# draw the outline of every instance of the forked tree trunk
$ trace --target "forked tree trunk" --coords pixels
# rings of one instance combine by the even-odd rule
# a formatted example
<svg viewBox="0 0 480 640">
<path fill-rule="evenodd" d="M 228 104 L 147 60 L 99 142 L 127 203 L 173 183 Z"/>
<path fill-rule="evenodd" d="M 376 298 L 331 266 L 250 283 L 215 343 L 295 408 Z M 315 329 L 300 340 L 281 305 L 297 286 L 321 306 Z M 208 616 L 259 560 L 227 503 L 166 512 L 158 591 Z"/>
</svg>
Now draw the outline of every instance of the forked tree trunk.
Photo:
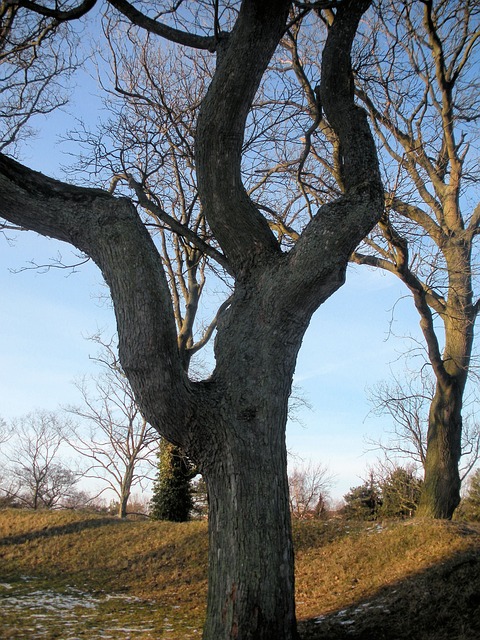
<svg viewBox="0 0 480 640">
<path fill-rule="evenodd" d="M 417 516 L 441 519 L 451 519 L 454 512 L 460 501 L 460 479 L 458 466 L 461 452 L 462 414 L 462 393 L 457 384 L 453 382 L 447 386 L 437 383 L 436 392 L 430 407 L 426 457 L 425 466 L 425 480 Z"/>
<path fill-rule="evenodd" d="M 209 600 L 204 640 L 295 640 L 294 574 L 286 466 L 285 433 L 288 400 L 297 354 L 312 313 L 343 284 L 349 255 L 378 220 L 385 205 L 375 147 L 364 112 L 354 104 L 350 51 L 359 20 L 370 4 L 369 0 L 345 0 L 339 3 L 323 52 L 320 91 L 322 109 L 340 141 L 345 192 L 338 199 L 321 207 L 303 231 L 293 250 L 284 253 L 266 220 L 241 183 L 241 166 L 247 119 L 255 95 L 286 28 L 291 3 L 286 0 L 242 0 L 235 26 L 226 40 L 221 32 L 217 67 L 198 117 L 195 140 L 198 191 L 211 229 L 235 276 L 235 289 L 229 309 L 218 318 L 215 352 L 216 366 L 211 378 L 194 384 L 187 379 L 179 351 L 172 302 L 160 255 L 131 202 L 101 191 L 81 189 L 50 180 L 0 156 L 0 213 L 12 222 L 71 243 L 89 255 L 99 265 L 112 294 L 119 333 L 120 360 L 145 418 L 165 437 L 182 447 L 200 467 L 208 482 L 210 503 L 210 539 Z"/>
</svg>

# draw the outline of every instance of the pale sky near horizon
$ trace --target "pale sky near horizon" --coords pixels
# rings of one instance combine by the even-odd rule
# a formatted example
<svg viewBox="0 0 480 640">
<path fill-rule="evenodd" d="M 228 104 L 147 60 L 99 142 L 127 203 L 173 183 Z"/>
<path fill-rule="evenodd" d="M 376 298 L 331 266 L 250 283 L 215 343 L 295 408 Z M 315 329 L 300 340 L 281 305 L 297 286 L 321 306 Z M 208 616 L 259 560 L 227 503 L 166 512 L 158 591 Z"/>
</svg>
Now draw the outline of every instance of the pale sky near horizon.
<svg viewBox="0 0 480 640">
<path fill-rule="evenodd" d="M 408 346 L 402 336 L 409 334 L 419 335 L 418 322 L 410 300 L 401 300 L 396 306 L 393 324 L 390 326 L 391 310 L 406 291 L 394 277 L 363 267 L 352 267 L 348 269 L 347 283 L 318 310 L 305 337 L 298 361 L 295 384 L 299 385 L 313 408 L 299 411 L 300 424 L 290 422 L 287 431 L 288 448 L 299 458 L 293 464 L 322 462 L 335 478 L 331 494 L 338 499 L 351 487 L 360 484 L 376 454 L 365 454 L 365 437 L 378 437 L 387 420 L 369 416 L 368 388 L 391 376 L 391 368 L 402 370 L 398 357 Z M 79 401 L 78 392 L 72 383 L 75 378 L 98 370 L 88 357 L 96 354 L 96 347 L 85 338 L 99 331 L 111 336 L 115 330 L 112 308 L 100 299 L 106 291 L 97 268 L 91 263 L 83 266 L 74 274 L 54 269 L 42 274 L 34 270 L 19 271 L 31 261 L 40 264 L 47 263 L 60 251 L 67 262 L 70 255 L 69 247 L 30 233 L 9 233 L 15 240 L 10 244 L 0 236 L 0 354 L 0 416 L 8 420 L 38 409 L 54 410 Z M 85 73 L 80 77 L 73 102 L 66 110 L 35 122 L 40 134 L 24 146 L 20 159 L 26 165 L 58 178 L 62 177 L 59 165 L 68 163 L 57 138 L 71 126 L 71 116 L 89 110 L 94 118 L 96 100 L 87 93 L 94 85 Z"/>
</svg>

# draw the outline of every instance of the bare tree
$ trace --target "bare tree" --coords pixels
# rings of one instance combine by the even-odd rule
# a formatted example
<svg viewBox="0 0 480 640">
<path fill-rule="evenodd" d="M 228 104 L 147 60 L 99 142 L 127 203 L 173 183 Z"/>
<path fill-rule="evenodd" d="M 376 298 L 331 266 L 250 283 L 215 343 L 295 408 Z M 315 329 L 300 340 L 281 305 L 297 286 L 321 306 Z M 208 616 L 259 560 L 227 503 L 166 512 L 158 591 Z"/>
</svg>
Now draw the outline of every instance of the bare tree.
<svg viewBox="0 0 480 640">
<path fill-rule="evenodd" d="M 71 495 L 78 480 L 78 474 L 60 458 L 60 447 L 65 443 L 67 423 L 63 421 L 53 412 L 38 411 L 12 421 L 13 440 L 6 455 L 8 462 L 8 477 L 0 489 L 7 498 L 13 499 L 19 504 L 34 509 L 55 507 Z"/>
<path fill-rule="evenodd" d="M 386 189 L 386 209 L 374 233 L 352 256 L 352 262 L 381 268 L 399 277 L 409 290 L 418 313 L 425 342 L 426 358 L 436 379 L 436 388 L 430 411 L 425 478 L 420 514 L 432 517 L 450 517 L 459 501 L 460 478 L 458 468 L 462 427 L 462 402 L 468 375 L 472 368 L 474 326 L 480 306 L 475 291 L 477 266 L 476 240 L 480 215 L 478 191 L 479 177 L 476 151 L 478 144 L 478 54 L 480 42 L 479 10 L 476 2 L 451 3 L 444 0 L 374 2 L 375 9 L 363 23 L 354 53 L 356 99 L 367 109 L 379 144 Z M 297 21 L 282 40 L 286 61 L 304 95 L 304 101 L 297 99 L 297 118 L 310 118 L 305 130 L 303 154 L 287 168 L 298 181 L 308 210 L 345 189 L 341 144 L 323 111 L 316 84 L 320 69 L 315 49 L 321 35 L 308 32 L 315 40 L 307 49 L 304 42 L 307 32 Z M 333 12 L 323 11 L 322 16 L 328 25 L 334 17 Z M 332 151 L 326 162 L 325 149 Z M 319 164 L 325 171 L 314 170 Z"/>
<path fill-rule="evenodd" d="M 94 500 L 107 490 L 113 491 L 118 500 L 118 517 L 126 518 L 128 504 L 133 488 L 151 478 L 155 463 L 155 456 L 158 446 L 158 433 L 150 426 L 142 415 L 133 395 L 130 385 L 121 368 L 112 344 L 102 343 L 97 339 L 102 345 L 102 353 L 95 359 L 104 366 L 104 372 L 88 380 L 84 378 L 76 384 L 83 400 L 82 405 L 69 407 L 66 411 L 84 420 L 80 426 L 72 426 L 68 440 L 70 445 L 75 451 L 88 460 L 88 467 L 81 473 L 84 478 L 99 480 L 105 486 L 94 496 Z"/>
<path fill-rule="evenodd" d="M 310 463 L 302 467 L 295 467 L 288 476 L 289 484 L 290 508 L 293 518 L 298 519 L 305 519 L 318 518 L 325 514 L 328 507 L 329 498 L 329 494 L 333 480 L 328 468 L 321 464 L 314 464 Z"/>
<path fill-rule="evenodd" d="M 480 14 L 477 2 L 452 3 L 441 0 L 403 1 L 380 4 L 369 36 L 371 57 L 365 58 L 357 73 L 357 96 L 367 109 L 381 145 L 386 177 L 387 207 L 375 233 L 353 258 L 355 262 L 375 266 L 396 275 L 407 286 L 419 316 L 426 347 L 427 359 L 436 381 L 435 390 L 429 409 L 429 423 L 424 460 L 425 478 L 419 512 L 422 516 L 451 517 L 460 499 L 460 479 L 458 465 L 461 454 L 462 408 L 466 382 L 471 367 L 475 323 L 480 306 L 474 292 L 476 281 L 476 239 L 479 231 L 480 211 L 478 191 L 479 177 L 475 154 L 480 114 L 478 107 L 478 56 L 480 41 Z"/>
<path fill-rule="evenodd" d="M 386 458 L 395 464 L 402 459 L 412 462 L 425 473 L 427 454 L 429 410 L 435 394 L 435 382 L 425 373 L 420 377 L 413 375 L 402 380 L 395 379 L 391 382 L 381 383 L 371 390 L 370 399 L 375 415 L 388 415 L 392 421 L 392 426 L 385 429 L 387 441 L 368 439 L 368 447 L 381 450 Z M 464 410 L 459 471 L 462 483 L 480 458 L 480 429 L 474 414 L 468 415 Z"/>
<path fill-rule="evenodd" d="M 210 550 L 208 607 L 204 633 L 205 640 L 247 639 L 292 640 L 297 637 L 295 617 L 293 560 L 286 463 L 285 431 L 288 401 L 297 354 L 312 314 L 344 281 L 349 255 L 378 219 L 383 208 L 383 192 L 374 142 L 363 110 L 354 104 L 350 51 L 360 19 L 369 6 L 368 0 L 298 4 L 303 12 L 328 8 L 333 14 L 322 52 L 322 73 L 318 92 L 323 112 L 340 140 L 344 193 L 304 219 L 294 248 L 288 248 L 270 227 L 265 212 L 269 204 L 257 203 L 246 190 L 242 178 L 242 161 L 250 162 L 244 147 L 245 135 L 256 116 L 251 109 L 256 92 L 270 82 L 268 67 L 289 24 L 293 3 L 286 0 L 244 0 L 238 3 L 195 3 L 153 18 L 123 0 L 109 0 L 132 29 L 131 23 L 185 47 L 192 47 L 216 54 L 216 64 L 195 121 L 195 170 L 198 193 L 219 260 L 235 281 L 229 306 L 221 313 L 216 324 L 215 367 L 209 379 L 190 381 L 179 351 L 174 309 L 162 257 L 130 199 L 98 189 L 77 187 L 47 178 L 6 157 L 0 156 L 0 214 L 11 222 L 73 244 L 97 262 L 111 290 L 118 326 L 120 360 L 144 416 L 162 435 L 183 448 L 200 469 L 208 484 Z M 207 253 L 201 239 L 190 233 L 189 240 Z"/>
</svg>

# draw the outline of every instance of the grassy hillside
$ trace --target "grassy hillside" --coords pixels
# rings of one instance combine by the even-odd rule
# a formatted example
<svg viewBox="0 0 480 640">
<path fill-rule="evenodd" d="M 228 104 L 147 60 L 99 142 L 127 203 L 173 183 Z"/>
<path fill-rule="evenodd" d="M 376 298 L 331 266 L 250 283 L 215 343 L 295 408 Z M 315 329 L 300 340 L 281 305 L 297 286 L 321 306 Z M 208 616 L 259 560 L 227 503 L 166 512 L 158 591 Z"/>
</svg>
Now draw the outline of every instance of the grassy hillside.
<svg viewBox="0 0 480 640">
<path fill-rule="evenodd" d="M 83 638 L 98 639 L 188 640 L 200 637 L 206 596 L 207 539 L 205 523 L 122 522 L 81 512 L 32 512 L 0 510 L 0 637 L 18 640 Z M 480 528 L 459 523 L 434 523 L 420 522 L 351 525 L 337 521 L 325 523 L 312 521 L 295 525 L 295 540 L 297 564 L 297 610 L 302 638 L 334 640 L 338 638 L 434 640 L 477 640 L 480 636 Z"/>
</svg>

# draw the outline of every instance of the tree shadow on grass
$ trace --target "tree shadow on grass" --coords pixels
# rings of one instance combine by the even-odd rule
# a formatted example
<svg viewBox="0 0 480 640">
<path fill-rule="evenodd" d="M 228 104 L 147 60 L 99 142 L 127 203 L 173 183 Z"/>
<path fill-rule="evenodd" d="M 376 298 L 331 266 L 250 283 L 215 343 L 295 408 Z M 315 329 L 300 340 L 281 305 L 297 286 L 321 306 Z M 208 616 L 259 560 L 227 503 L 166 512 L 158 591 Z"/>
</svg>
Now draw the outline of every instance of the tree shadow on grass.
<svg viewBox="0 0 480 640">
<path fill-rule="evenodd" d="M 39 529 L 25 533 L 6 536 L 0 539 L 0 546 L 7 546 L 27 543 L 36 540 L 77 533 L 89 529 L 95 529 L 108 526 L 121 524 L 120 520 L 110 517 L 108 518 L 98 518 L 72 522 L 61 525 L 52 526 L 46 525 Z"/>
<path fill-rule="evenodd" d="M 480 640 L 480 549 L 476 548 L 454 554 L 423 571 L 380 589 L 369 597 L 360 600 L 344 609 L 331 612 L 313 619 L 299 621 L 299 630 L 302 640 Z"/>
</svg>

